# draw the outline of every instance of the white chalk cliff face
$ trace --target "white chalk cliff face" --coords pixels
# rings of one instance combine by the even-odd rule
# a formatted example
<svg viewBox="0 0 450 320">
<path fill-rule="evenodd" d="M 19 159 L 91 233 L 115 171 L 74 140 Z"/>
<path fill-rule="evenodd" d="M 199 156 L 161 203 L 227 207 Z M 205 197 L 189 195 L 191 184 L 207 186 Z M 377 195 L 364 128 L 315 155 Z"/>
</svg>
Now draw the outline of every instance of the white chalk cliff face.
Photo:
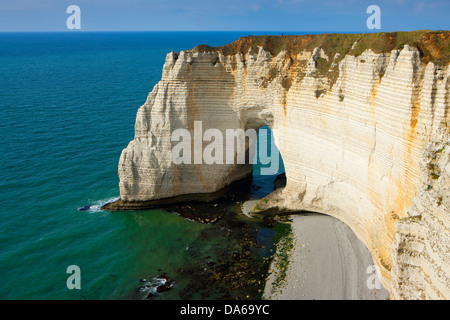
<svg viewBox="0 0 450 320">
<path fill-rule="evenodd" d="M 418 197 L 413 199 L 413 204 L 409 210 L 406 217 L 397 223 L 397 230 L 392 250 L 393 259 L 392 274 L 392 297 L 396 299 L 449 299 L 450 295 L 450 209 L 450 136 L 448 130 L 434 135 L 432 141 L 427 146 L 420 163 L 422 171 Z"/>
<path fill-rule="evenodd" d="M 201 164 L 173 164 L 171 150 L 178 142 L 170 141 L 173 130 L 183 127 L 191 130 L 193 136 L 194 121 L 202 121 L 203 129 L 216 128 L 225 133 L 226 129 L 257 128 L 267 124 L 274 130 L 286 171 L 287 185 L 267 197 L 268 201 L 260 202 L 260 209 L 276 206 L 280 209 L 314 211 L 332 215 L 347 224 L 368 248 L 380 269 L 384 286 L 397 298 L 450 298 L 450 255 L 449 188 L 450 180 L 448 134 L 450 124 L 449 101 L 450 68 L 430 62 L 422 63 L 418 48 L 407 46 L 381 54 L 368 49 L 358 56 L 327 56 L 320 47 L 310 51 L 301 51 L 294 56 L 283 51 L 274 57 L 261 46 L 258 53 L 224 55 L 219 51 L 194 50 L 167 54 L 161 79 L 137 114 L 134 139 L 122 152 L 119 164 L 121 201 L 136 202 L 186 195 L 214 192 L 251 173 L 251 165 Z M 320 59 L 338 62 L 339 75 L 333 83 L 328 77 L 316 73 Z M 430 147 L 433 143 L 445 147 L 433 167 L 440 172 L 429 181 Z"/>
</svg>

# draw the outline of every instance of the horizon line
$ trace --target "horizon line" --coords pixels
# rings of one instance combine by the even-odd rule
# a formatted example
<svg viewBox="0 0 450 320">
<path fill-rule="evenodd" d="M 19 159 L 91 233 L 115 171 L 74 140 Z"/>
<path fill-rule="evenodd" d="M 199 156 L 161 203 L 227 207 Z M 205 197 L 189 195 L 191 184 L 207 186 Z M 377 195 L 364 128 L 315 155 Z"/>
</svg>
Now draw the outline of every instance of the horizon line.
<svg viewBox="0 0 450 320">
<path fill-rule="evenodd" d="M 361 31 L 341 31 L 319 30 L 53 30 L 31 31 L 0 31 L 0 34 L 11 33 L 117 33 L 152 32 L 196 32 L 212 32 L 241 32 L 260 33 L 264 32 L 291 33 L 335 33 L 359 33 L 363 34 L 370 33 L 387 33 L 404 32 L 427 31 L 435 32 L 444 31 L 450 31 L 450 30 L 440 29 L 415 29 L 413 30 L 405 30 L 385 31 L 381 30 L 371 31 Z"/>
</svg>

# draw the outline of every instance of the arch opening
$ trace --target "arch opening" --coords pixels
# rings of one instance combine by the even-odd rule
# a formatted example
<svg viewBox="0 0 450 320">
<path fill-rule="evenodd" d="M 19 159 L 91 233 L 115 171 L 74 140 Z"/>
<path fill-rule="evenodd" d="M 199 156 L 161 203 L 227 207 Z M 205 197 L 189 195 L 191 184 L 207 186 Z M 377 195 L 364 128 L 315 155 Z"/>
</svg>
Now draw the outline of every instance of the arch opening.
<svg viewBox="0 0 450 320">
<path fill-rule="evenodd" d="M 286 186 L 286 179 L 284 163 L 280 152 L 276 144 L 274 136 L 272 131 L 265 121 L 252 121 L 247 123 L 246 129 L 254 129 L 257 131 L 256 142 L 251 143 L 247 139 L 246 144 L 246 158 L 252 165 L 251 176 L 251 180 L 241 191 L 245 193 L 248 200 L 254 203 L 270 194 L 276 189 Z"/>
</svg>

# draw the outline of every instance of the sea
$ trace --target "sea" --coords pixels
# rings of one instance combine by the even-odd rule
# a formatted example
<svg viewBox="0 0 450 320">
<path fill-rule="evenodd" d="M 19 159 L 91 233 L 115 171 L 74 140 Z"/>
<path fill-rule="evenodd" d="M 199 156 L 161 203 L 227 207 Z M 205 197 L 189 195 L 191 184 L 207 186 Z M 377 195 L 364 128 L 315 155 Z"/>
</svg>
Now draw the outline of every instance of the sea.
<svg viewBox="0 0 450 320">
<path fill-rule="evenodd" d="M 118 212 L 101 211 L 101 205 L 119 198 L 118 160 L 122 149 L 133 139 L 136 112 L 160 78 L 166 54 L 170 52 L 190 49 L 200 44 L 219 46 L 235 41 L 243 35 L 280 34 L 280 32 L 110 32 L 0 33 L 0 134 L 2 142 L 0 157 L 3 168 L 0 172 L 0 299 L 16 300 L 33 299 L 41 300 L 80 299 L 105 300 L 134 299 L 136 290 L 144 280 L 165 273 L 175 280 L 174 288 L 160 295 L 158 299 L 181 299 L 180 291 L 189 289 L 189 279 L 180 278 L 179 270 L 194 263 L 197 258 L 193 251 L 201 252 L 203 256 L 213 257 L 226 247 L 226 240 L 203 237 L 204 232 L 217 227 L 186 219 L 174 213 L 159 210 Z M 273 191 L 273 176 L 264 182 L 255 169 L 255 197 L 261 197 Z M 69 266 L 77 266 L 79 270 L 80 288 L 68 289 L 68 278 L 73 274 L 67 270 Z M 91 207 L 86 211 L 78 211 L 85 204 Z M 269 233 L 261 227 L 262 238 Z"/>
</svg>

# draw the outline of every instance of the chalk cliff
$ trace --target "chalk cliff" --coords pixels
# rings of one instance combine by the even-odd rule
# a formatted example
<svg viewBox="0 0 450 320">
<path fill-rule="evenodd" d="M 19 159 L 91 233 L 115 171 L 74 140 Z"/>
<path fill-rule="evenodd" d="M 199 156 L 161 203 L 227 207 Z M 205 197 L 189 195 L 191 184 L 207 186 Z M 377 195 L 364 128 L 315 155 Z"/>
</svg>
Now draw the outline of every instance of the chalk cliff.
<svg viewBox="0 0 450 320">
<path fill-rule="evenodd" d="M 450 295 L 450 166 L 450 136 L 448 130 L 436 132 L 431 141 L 426 147 L 420 163 L 421 169 L 421 180 L 417 197 L 413 199 L 413 204 L 408 211 L 406 217 L 397 222 L 397 229 L 392 249 L 393 263 L 391 275 L 392 281 L 392 297 L 396 299 L 449 299 Z"/>
<path fill-rule="evenodd" d="M 225 134 L 225 129 L 254 128 L 269 125 L 273 130 L 285 165 L 287 181 L 286 187 L 277 190 L 257 205 L 262 212 L 303 210 L 327 213 L 346 223 L 366 245 L 380 269 L 384 286 L 397 298 L 450 298 L 450 282 L 449 160 L 448 133 L 450 124 L 449 101 L 450 70 L 448 62 L 449 50 L 449 32 L 419 32 L 355 35 L 327 35 L 242 38 L 227 46 L 216 48 L 205 46 L 167 55 L 161 79 L 137 113 L 134 140 L 122 151 L 119 166 L 121 200 L 107 208 L 111 210 L 145 207 L 156 201 L 180 201 L 216 193 L 231 183 L 251 174 L 251 165 L 221 164 L 173 164 L 171 150 L 178 143 L 171 140 L 171 133 L 177 128 L 188 128 L 194 136 L 194 121 L 202 121 L 203 129 L 216 128 Z M 192 145 L 193 152 L 206 147 L 202 146 Z M 434 160 L 430 155 L 437 152 Z"/>
</svg>

